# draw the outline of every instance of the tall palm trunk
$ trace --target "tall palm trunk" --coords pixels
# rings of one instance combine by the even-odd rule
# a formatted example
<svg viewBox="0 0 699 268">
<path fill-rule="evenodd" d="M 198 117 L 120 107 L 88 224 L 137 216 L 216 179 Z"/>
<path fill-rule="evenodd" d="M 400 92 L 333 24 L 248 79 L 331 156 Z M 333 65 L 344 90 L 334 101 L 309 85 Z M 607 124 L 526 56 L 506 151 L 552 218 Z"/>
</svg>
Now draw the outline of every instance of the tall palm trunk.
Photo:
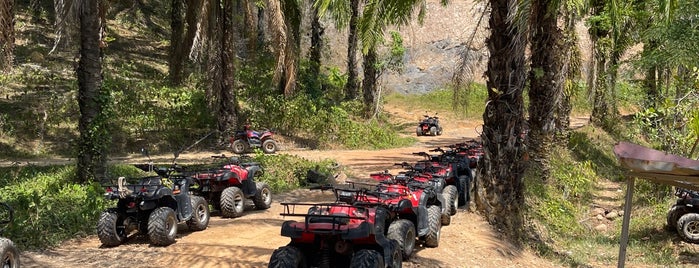
<svg viewBox="0 0 699 268">
<path fill-rule="evenodd" d="M 171 84 L 176 86 L 182 84 L 182 70 L 185 56 L 183 52 L 184 48 L 182 47 L 185 45 L 183 41 L 184 24 L 182 16 L 183 0 L 171 0 L 171 33 L 169 63 L 169 71 Z"/>
<path fill-rule="evenodd" d="M 222 0 L 223 5 L 216 8 L 217 16 L 220 20 L 219 24 L 220 29 L 217 40 L 219 48 L 218 58 L 216 59 L 217 71 L 215 75 L 217 79 L 216 86 L 218 92 L 217 99 L 218 131 L 224 131 L 235 128 L 238 120 L 238 105 L 235 93 L 235 81 L 234 77 L 235 73 L 235 46 L 233 38 L 235 31 L 234 26 L 233 9 L 234 11 L 233 0 Z"/>
<path fill-rule="evenodd" d="M 318 9 L 312 6 L 311 39 L 311 47 L 309 52 L 310 64 L 310 74 L 317 76 L 320 72 L 321 60 L 323 44 L 323 39 L 324 29 L 320 22 L 320 18 L 318 13 Z M 310 0 L 311 5 L 316 0 Z"/>
<path fill-rule="evenodd" d="M 523 90 L 526 78 L 525 53 L 526 38 L 523 33 L 524 29 L 517 28 L 509 19 L 516 14 L 517 0 L 490 0 L 491 12 L 489 23 L 491 34 L 487 41 L 490 54 L 486 73 L 488 93 L 488 100 L 483 117 L 484 125 L 481 136 L 485 153 L 479 173 L 479 182 L 483 187 L 477 195 L 477 208 L 485 213 L 489 222 L 511 237 L 515 237 L 522 233 L 523 219 L 522 205 L 524 204 L 522 177 L 524 173 L 526 151 L 522 134 L 524 121 Z"/>
<path fill-rule="evenodd" d="M 14 0 L 2 0 L 0 3 L 0 72 L 11 71 L 14 57 L 14 44 L 15 40 L 14 33 L 14 15 L 13 6 Z"/>
<path fill-rule="evenodd" d="M 377 60 L 377 55 L 376 48 L 370 47 L 366 54 L 364 55 L 363 59 L 364 81 L 362 86 L 363 90 L 363 96 L 365 111 L 365 118 L 371 118 L 375 112 L 376 98 L 378 71 L 376 68 Z"/>
<path fill-rule="evenodd" d="M 77 173 L 79 181 L 85 183 L 97 178 L 101 179 L 105 177 L 107 139 L 105 130 L 106 120 L 104 116 L 105 95 L 102 91 L 102 75 L 101 71 L 102 52 L 100 44 L 100 32 L 99 1 L 82 1 L 78 16 L 80 28 L 80 56 L 77 69 L 78 85 L 78 102 L 81 114 L 79 124 L 80 137 L 77 164 Z"/>
<path fill-rule="evenodd" d="M 359 14 L 360 0 L 350 0 L 351 16 L 350 15 L 349 29 L 347 54 L 348 60 L 347 70 L 348 78 L 347 83 L 345 86 L 345 98 L 351 100 L 356 99 L 358 95 L 359 81 L 357 70 L 357 63 L 358 37 L 358 28 Z"/>
<path fill-rule="evenodd" d="M 531 64 L 529 98 L 530 102 L 529 109 L 529 139 L 527 144 L 533 160 L 540 164 L 539 168 L 547 175 L 549 148 L 551 146 L 556 129 L 556 119 L 555 112 L 561 101 L 563 90 L 562 84 L 565 76 L 562 59 L 562 35 L 557 26 L 557 7 L 551 4 L 552 0 L 534 0 L 532 4 L 531 23 Z"/>
</svg>

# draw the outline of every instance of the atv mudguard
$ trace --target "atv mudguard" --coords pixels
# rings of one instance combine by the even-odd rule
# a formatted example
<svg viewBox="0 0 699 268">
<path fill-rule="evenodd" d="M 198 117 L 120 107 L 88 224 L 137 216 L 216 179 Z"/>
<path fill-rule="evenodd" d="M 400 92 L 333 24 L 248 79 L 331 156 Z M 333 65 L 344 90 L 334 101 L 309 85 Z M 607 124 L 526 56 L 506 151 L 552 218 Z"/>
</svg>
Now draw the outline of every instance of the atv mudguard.
<svg viewBox="0 0 699 268">
<path fill-rule="evenodd" d="M 257 193 L 257 187 L 254 178 L 255 174 L 257 174 L 261 169 L 259 166 L 255 165 L 246 167 L 247 172 L 247 179 L 241 181 L 242 185 L 242 190 L 245 196 L 247 197 L 251 197 L 256 195 Z"/>
<path fill-rule="evenodd" d="M 179 186 L 180 192 L 172 195 L 176 202 L 177 207 L 173 208 L 176 212 L 178 219 L 180 222 L 189 220 L 192 216 L 193 210 L 191 203 L 191 198 L 189 194 L 189 189 L 191 182 L 189 178 L 183 178 L 182 180 L 178 181 L 177 185 Z"/>
<path fill-rule="evenodd" d="M 393 250 L 394 244 L 385 236 L 384 230 L 387 230 L 388 220 L 390 213 L 389 211 L 382 207 L 377 207 L 375 214 L 375 222 L 374 231 L 376 243 L 380 245 L 383 250 L 384 263 L 388 264 L 393 263 Z"/>
</svg>

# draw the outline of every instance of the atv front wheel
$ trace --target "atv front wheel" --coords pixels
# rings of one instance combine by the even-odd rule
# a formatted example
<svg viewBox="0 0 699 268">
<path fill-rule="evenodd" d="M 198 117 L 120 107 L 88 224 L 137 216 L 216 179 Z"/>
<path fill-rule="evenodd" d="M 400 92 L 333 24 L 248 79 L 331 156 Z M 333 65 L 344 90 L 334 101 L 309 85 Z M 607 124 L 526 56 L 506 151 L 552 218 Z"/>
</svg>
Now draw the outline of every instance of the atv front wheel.
<svg viewBox="0 0 699 268">
<path fill-rule="evenodd" d="M 416 238 L 416 232 L 414 224 L 410 220 L 404 219 L 398 219 L 390 224 L 387 234 L 387 238 L 397 241 L 398 246 L 401 250 L 402 254 L 402 259 L 406 260 L 410 258 L 413 252 L 415 244 Z"/>
<path fill-rule="evenodd" d="M 152 244 L 158 246 L 166 246 L 174 243 L 177 232 L 177 222 L 174 210 L 169 207 L 159 207 L 152 211 L 149 217 L 148 224 L 148 234 Z"/>
<path fill-rule="evenodd" d="M 402 268 L 402 260 L 403 262 L 402 252 L 401 248 L 398 245 L 397 241 L 393 240 L 391 242 L 392 251 L 391 252 L 391 264 L 390 268 Z"/>
<path fill-rule="evenodd" d="M 302 251 L 300 249 L 293 246 L 285 246 L 279 248 L 274 251 L 270 258 L 270 261 L 268 267 L 271 268 L 303 268 L 307 267 Z"/>
<path fill-rule="evenodd" d="M 458 197 L 458 191 L 455 185 L 448 185 L 443 189 L 442 194 L 443 196 L 447 206 L 447 210 L 450 216 L 455 214 L 457 213 L 458 203 L 459 202 Z M 443 225 L 445 225 L 443 221 Z"/>
<path fill-rule="evenodd" d="M 247 147 L 248 147 L 247 143 L 239 139 L 237 140 L 235 140 L 231 145 L 231 149 L 233 153 L 237 154 L 241 154 L 245 153 L 248 149 Z"/>
<path fill-rule="evenodd" d="M 422 134 L 422 129 L 419 125 L 416 130 L 416 134 L 417 136 L 421 136 L 423 133 Z"/>
<path fill-rule="evenodd" d="M 97 227 L 97 233 L 98 237 L 102 244 L 106 246 L 111 247 L 117 246 L 121 244 L 126 240 L 127 236 L 126 227 L 124 224 L 124 216 L 115 211 L 111 210 L 107 210 L 102 212 L 99 219 Z"/>
<path fill-rule="evenodd" d="M 354 253 L 350 262 L 350 268 L 368 268 L 385 267 L 384 262 L 382 255 L 378 252 L 374 250 L 363 249 Z"/>
<path fill-rule="evenodd" d="M 687 213 L 679 218 L 677 225 L 678 232 L 683 239 L 688 242 L 697 244 L 699 241 L 699 213 Z"/>
<path fill-rule="evenodd" d="M 259 210 L 267 209 L 271 206 L 272 200 L 272 195 L 271 190 L 268 184 L 263 182 L 258 182 L 256 183 L 257 193 L 253 200 L 256 209 Z"/>
<path fill-rule="evenodd" d="M 245 198 L 241 190 L 238 187 L 232 186 L 223 190 L 220 200 L 221 210 L 222 216 L 228 218 L 233 218 L 241 216 L 244 210 L 245 202 Z"/>
<path fill-rule="evenodd" d="M 438 247 L 439 243 L 440 236 L 441 230 L 441 210 L 439 206 L 433 205 L 427 209 L 428 215 L 427 214 L 428 220 L 428 225 L 429 231 L 424 237 L 424 242 L 425 246 L 430 247 Z"/>
<path fill-rule="evenodd" d="M 437 131 L 436 127 L 432 126 L 432 128 L 431 126 L 429 130 L 430 134 L 430 135 L 435 136 L 437 135 Z"/>
<path fill-rule="evenodd" d="M 276 152 L 277 150 L 277 142 L 271 139 L 266 139 L 262 144 L 262 149 L 264 153 L 268 154 L 272 154 Z"/>
<path fill-rule="evenodd" d="M 684 205 L 680 205 L 676 204 L 671 207 L 667 213 L 667 226 L 666 226 L 669 231 L 673 231 L 677 230 L 677 224 L 678 220 L 680 217 L 688 212 L 687 207 Z"/>
<path fill-rule="evenodd" d="M 198 231 L 205 230 L 208 226 L 210 218 L 210 214 L 208 202 L 204 198 L 200 196 L 191 196 L 191 202 L 193 210 L 192 216 L 186 223 L 190 230 L 194 231 Z"/>
<path fill-rule="evenodd" d="M 0 237 L 0 260 L 2 261 L 0 264 L 3 268 L 20 268 L 20 255 L 18 249 L 10 239 Z"/>
</svg>

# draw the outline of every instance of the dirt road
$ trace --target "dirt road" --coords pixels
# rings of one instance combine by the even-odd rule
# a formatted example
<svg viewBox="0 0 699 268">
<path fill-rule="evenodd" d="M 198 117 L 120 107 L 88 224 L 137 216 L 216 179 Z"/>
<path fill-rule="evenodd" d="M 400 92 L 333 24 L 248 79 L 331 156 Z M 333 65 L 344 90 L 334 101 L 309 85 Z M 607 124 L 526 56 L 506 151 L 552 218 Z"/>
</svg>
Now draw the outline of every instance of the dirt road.
<svg viewBox="0 0 699 268">
<path fill-rule="evenodd" d="M 199 232 L 188 232 L 186 225 L 182 225 L 176 243 L 167 247 L 150 247 L 147 237 L 131 237 L 126 244 L 112 248 L 103 248 L 95 235 L 66 242 L 59 247 L 41 252 L 23 252 L 21 258 L 24 267 L 168 267 L 172 266 L 187 267 L 265 267 L 273 250 L 288 243 L 290 239 L 280 236 L 280 226 L 285 219 L 278 215 L 283 211 L 280 202 L 291 201 L 323 201 L 332 200 L 331 194 L 302 189 L 275 195 L 272 207 L 265 211 L 249 211 L 241 218 L 227 219 L 214 215 L 207 230 Z M 477 214 L 461 210 L 452 219 L 452 225 L 443 227 L 439 248 L 419 248 L 412 259 L 404 263 L 404 267 L 554 267 L 559 266 L 528 251 L 521 251 L 511 246 L 508 242 L 498 239 L 498 234 Z M 364 176 L 370 173 L 394 168 L 393 163 L 403 161 L 414 161 L 418 159 L 410 153 L 459 142 L 477 136 L 475 123 L 445 120 L 445 134 L 438 137 L 419 137 L 419 142 L 412 147 L 386 150 L 341 150 L 325 151 L 303 150 L 288 150 L 280 153 L 294 154 L 311 159 L 333 158 L 348 169 L 354 176 Z"/>
</svg>

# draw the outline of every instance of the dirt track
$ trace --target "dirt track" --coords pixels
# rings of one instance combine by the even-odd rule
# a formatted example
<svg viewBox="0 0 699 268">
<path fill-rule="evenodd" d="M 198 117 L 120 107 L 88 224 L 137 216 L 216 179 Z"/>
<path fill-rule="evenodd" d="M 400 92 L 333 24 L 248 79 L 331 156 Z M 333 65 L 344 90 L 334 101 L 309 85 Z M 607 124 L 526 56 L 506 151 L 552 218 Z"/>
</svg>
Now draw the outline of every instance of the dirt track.
<svg viewBox="0 0 699 268">
<path fill-rule="evenodd" d="M 265 211 L 249 211 L 240 218 L 226 219 L 213 215 L 208 229 L 200 232 L 188 232 L 186 225 L 182 225 L 176 243 L 167 247 L 150 247 L 147 237 L 131 237 L 126 244 L 113 248 L 102 248 L 96 236 L 68 241 L 59 247 L 41 252 L 22 252 L 23 267 L 167 267 L 175 265 L 182 267 L 265 267 L 273 250 L 288 243 L 289 239 L 280 235 L 280 226 L 285 219 L 278 214 L 283 211 L 278 202 L 291 201 L 311 201 L 332 200 L 331 194 L 302 189 L 291 192 L 275 195 L 272 207 Z M 442 228 L 440 246 L 436 248 L 419 248 L 412 259 L 403 263 L 405 267 L 554 267 L 560 266 L 540 258 L 528 251 L 520 251 L 501 239 L 478 214 L 461 211 L 452 218 L 452 224 Z M 444 119 L 446 132 L 441 137 L 420 137 L 418 143 L 411 147 L 386 150 L 338 150 L 328 151 L 288 150 L 280 153 L 294 154 L 311 159 L 333 158 L 357 176 L 363 176 L 369 173 L 394 168 L 393 163 L 401 161 L 414 161 L 418 159 L 410 153 L 459 142 L 467 138 L 477 137 L 476 128 L 477 124 Z M 211 152 L 201 152 L 207 157 Z"/>
</svg>

